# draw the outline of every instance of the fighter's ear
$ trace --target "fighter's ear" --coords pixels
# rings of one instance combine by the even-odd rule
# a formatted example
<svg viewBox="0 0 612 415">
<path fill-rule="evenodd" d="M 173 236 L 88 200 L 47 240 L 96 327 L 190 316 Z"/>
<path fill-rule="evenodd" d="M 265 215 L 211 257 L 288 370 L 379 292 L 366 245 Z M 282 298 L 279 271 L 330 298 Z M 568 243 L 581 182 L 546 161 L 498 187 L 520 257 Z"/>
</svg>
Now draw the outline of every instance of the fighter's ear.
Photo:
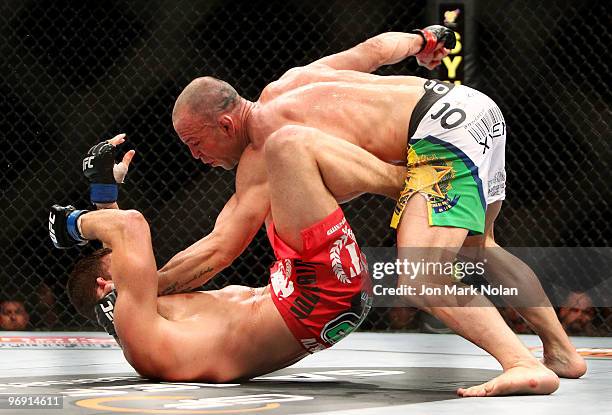
<svg viewBox="0 0 612 415">
<path fill-rule="evenodd" d="M 96 291 L 99 298 L 101 298 L 105 296 L 109 293 L 114 289 L 114 284 L 111 280 L 107 280 L 99 276 L 96 280 Z"/>
<path fill-rule="evenodd" d="M 235 134 L 235 126 L 234 121 L 230 115 L 226 114 L 219 116 L 219 124 L 222 129 L 225 133 L 227 135 L 231 137 Z"/>
</svg>

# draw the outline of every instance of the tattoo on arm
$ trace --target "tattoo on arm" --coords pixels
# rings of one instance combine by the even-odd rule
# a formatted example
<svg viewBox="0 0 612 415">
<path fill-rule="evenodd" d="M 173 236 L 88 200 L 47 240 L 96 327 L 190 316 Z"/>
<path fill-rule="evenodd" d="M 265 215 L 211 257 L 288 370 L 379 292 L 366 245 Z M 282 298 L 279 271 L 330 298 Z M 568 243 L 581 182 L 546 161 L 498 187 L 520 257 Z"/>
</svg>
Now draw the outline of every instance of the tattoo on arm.
<svg viewBox="0 0 612 415">
<path fill-rule="evenodd" d="M 206 267 L 206 268 L 193 275 L 189 280 L 184 281 L 180 283 L 175 281 L 163 290 L 161 294 L 165 295 L 173 293 L 179 293 L 189 291 L 193 288 L 188 286 L 194 281 L 199 279 L 204 275 L 209 273 L 213 271 L 213 267 Z"/>
<path fill-rule="evenodd" d="M 160 294 L 161 295 L 167 295 L 172 293 L 175 291 L 177 284 L 177 282 L 175 281 L 166 287 Z"/>
</svg>

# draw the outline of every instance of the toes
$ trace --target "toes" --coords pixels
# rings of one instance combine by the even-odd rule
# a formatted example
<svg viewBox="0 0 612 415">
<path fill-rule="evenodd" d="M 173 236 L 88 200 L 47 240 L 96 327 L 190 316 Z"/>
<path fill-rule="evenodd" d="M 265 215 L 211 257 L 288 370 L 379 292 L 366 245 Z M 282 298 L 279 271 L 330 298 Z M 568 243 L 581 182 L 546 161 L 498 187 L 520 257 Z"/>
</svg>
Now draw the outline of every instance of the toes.
<svg viewBox="0 0 612 415">
<path fill-rule="evenodd" d="M 473 388 L 467 388 L 464 393 L 463 396 L 466 397 L 470 397 L 474 396 L 474 392 Z"/>
<path fill-rule="evenodd" d="M 480 386 L 476 386 L 465 389 L 461 388 L 457 389 L 457 394 L 462 397 L 481 397 L 486 396 L 486 393 L 484 389 Z"/>
<path fill-rule="evenodd" d="M 472 388 L 461 388 L 457 390 L 457 394 L 462 397 L 469 397 L 470 395 L 470 389 Z"/>
</svg>

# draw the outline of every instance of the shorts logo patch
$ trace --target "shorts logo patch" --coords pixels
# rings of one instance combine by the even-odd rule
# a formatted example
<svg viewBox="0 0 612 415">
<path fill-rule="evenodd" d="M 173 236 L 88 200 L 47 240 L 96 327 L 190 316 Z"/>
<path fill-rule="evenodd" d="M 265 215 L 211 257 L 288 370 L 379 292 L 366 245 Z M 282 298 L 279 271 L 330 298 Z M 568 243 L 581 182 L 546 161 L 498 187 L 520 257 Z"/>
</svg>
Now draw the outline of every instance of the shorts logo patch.
<svg viewBox="0 0 612 415">
<path fill-rule="evenodd" d="M 320 300 L 320 290 L 317 283 L 317 275 L 316 268 L 318 264 L 310 262 L 298 260 L 296 259 L 294 263 L 295 273 L 295 280 L 298 290 L 291 307 L 290 312 L 298 319 L 308 319 Z"/>
<path fill-rule="evenodd" d="M 440 213 L 448 211 L 458 203 L 460 196 L 456 195 L 450 200 L 447 192 L 452 189 L 451 180 L 456 176 L 451 162 L 440 160 L 435 157 L 418 157 L 418 161 L 409 167 L 404 189 L 400 198 L 404 205 L 411 196 L 416 192 L 425 195 L 434 213 Z"/>
<path fill-rule="evenodd" d="M 334 344 L 356 329 L 360 322 L 360 316 L 352 312 L 348 312 L 340 315 L 327 323 L 324 327 L 321 336 L 323 340 L 330 344 Z"/>
<path fill-rule="evenodd" d="M 332 269 L 337 279 L 343 284 L 350 284 L 352 278 L 362 273 L 362 265 L 358 254 L 357 253 L 357 246 L 353 232 L 351 228 L 347 226 L 342 228 L 342 234 L 332 245 L 329 252 Z M 348 251 L 351 261 L 349 276 L 347 276 L 343 266 L 341 256 L 344 250 Z"/>
<path fill-rule="evenodd" d="M 445 187 L 450 187 L 445 184 L 445 180 L 448 180 L 447 175 L 452 174 L 452 167 L 445 165 L 422 165 L 409 170 L 408 179 L 405 189 L 408 190 L 418 191 L 425 194 L 439 198 L 444 198 L 446 191 L 444 193 Z"/>
<path fill-rule="evenodd" d="M 361 292 L 353 297 L 350 310 L 339 315 L 324 325 L 321 334 L 321 339 L 322 339 L 329 344 L 334 344 L 346 336 L 360 326 L 367 316 L 372 306 L 372 297 L 365 292 Z"/>
<path fill-rule="evenodd" d="M 505 136 L 506 132 L 506 127 L 504 119 L 500 109 L 496 105 L 478 116 L 475 121 L 473 121 L 464 127 L 479 145 L 483 146 L 483 154 L 491 148 L 490 139 Z"/>
<path fill-rule="evenodd" d="M 275 294 L 279 300 L 289 297 L 294 292 L 294 288 L 293 283 L 290 279 L 292 270 L 291 260 L 287 259 L 283 261 L 277 261 L 277 270 L 270 274 L 270 281 Z"/>
<path fill-rule="evenodd" d="M 488 197 L 496 196 L 502 194 L 505 190 L 505 184 L 506 178 L 505 171 L 501 170 L 503 171 L 498 171 L 494 174 L 492 178 L 488 180 Z"/>
<path fill-rule="evenodd" d="M 327 230 L 326 235 L 328 235 L 328 236 L 332 234 L 341 228 L 346 222 L 346 218 L 344 216 L 340 222 L 329 229 Z"/>
<path fill-rule="evenodd" d="M 446 195 L 443 199 L 435 198 L 432 200 L 430 200 L 432 208 L 435 213 L 441 213 L 449 210 L 457 204 L 460 196 L 456 195 L 451 201 Z"/>
</svg>

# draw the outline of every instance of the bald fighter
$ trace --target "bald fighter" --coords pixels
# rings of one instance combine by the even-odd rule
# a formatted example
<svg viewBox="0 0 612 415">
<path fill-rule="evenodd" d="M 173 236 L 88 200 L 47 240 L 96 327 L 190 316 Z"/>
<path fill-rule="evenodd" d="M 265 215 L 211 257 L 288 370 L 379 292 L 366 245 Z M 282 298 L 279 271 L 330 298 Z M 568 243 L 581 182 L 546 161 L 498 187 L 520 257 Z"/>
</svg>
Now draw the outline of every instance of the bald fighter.
<svg viewBox="0 0 612 415">
<path fill-rule="evenodd" d="M 260 288 L 232 286 L 223 289 L 157 297 L 158 278 L 148 223 L 137 210 L 118 210 L 116 203 L 118 191 L 117 183 L 122 182 L 134 152 L 128 152 L 116 169 L 114 165 L 114 148 L 124 141 L 123 135 L 92 147 L 82 166 L 91 182 L 91 199 L 101 210 L 90 212 L 54 205 L 49 214 L 49 234 L 56 248 L 66 248 L 96 239 L 104 243 L 105 248 L 79 261 L 68 282 L 69 298 L 79 312 L 98 321 L 121 345 L 127 361 L 143 376 L 161 380 L 222 382 L 264 374 L 289 365 L 308 354 L 331 346 L 353 331 L 364 319 L 371 306 L 370 284 L 366 263 L 351 229 L 331 192 L 346 193 L 352 186 L 367 187 L 367 183 L 359 183 L 363 175 L 358 172 L 353 180 L 324 182 L 315 161 L 304 156 L 298 166 L 288 159 L 285 151 L 272 143 L 265 150 L 266 163 L 273 167 L 268 173 L 270 191 L 277 196 L 271 198 L 272 219 L 267 230 L 277 259 L 270 271 L 270 285 Z M 283 197 L 291 193 L 296 197 Z"/>
<path fill-rule="evenodd" d="M 238 165 L 235 193 L 225 205 L 209 235 L 177 255 L 160 270 L 160 294 L 188 290 L 201 285 L 231 263 L 247 246 L 263 223 L 270 221 L 270 200 L 276 196 L 270 189 L 269 171 L 293 166 L 269 165 L 264 150 L 268 143 L 281 147 L 298 163 L 300 154 L 306 152 L 329 167 L 321 173 L 326 184 L 331 179 L 350 181 L 370 154 L 388 164 L 388 170 L 401 165 L 408 173 L 397 186 L 402 189 L 391 224 L 398 228 L 398 247 L 445 247 L 453 255 L 463 244 L 480 247 L 497 247 L 493 234 L 493 225 L 505 195 L 504 147 L 505 143 L 505 124 L 498 107 L 485 95 L 471 88 L 408 76 L 378 76 L 370 73 L 378 68 L 415 55 L 420 64 L 431 69 L 439 64 L 454 45 L 454 32 L 439 25 L 412 33 L 383 33 L 347 50 L 288 71 L 279 79 L 266 86 L 255 103 L 244 99 L 227 83 L 211 77 L 197 78 L 184 89 L 174 105 L 173 122 L 175 129 L 194 157 L 205 163 L 230 169 Z M 534 328 L 543 341 L 546 366 L 535 359 L 512 332 L 492 305 L 484 296 L 473 299 L 479 307 L 458 307 L 456 300 L 450 298 L 448 304 L 431 304 L 429 298 L 421 298 L 419 306 L 435 315 L 456 332 L 485 349 L 499 361 L 505 371 L 501 376 L 485 384 L 457 392 L 463 396 L 488 396 L 518 393 L 552 393 L 558 386 L 558 376 L 579 377 L 585 372 L 585 365 L 566 335 L 548 302 L 539 307 L 525 307 L 518 310 Z M 502 255 L 494 258 L 506 279 L 534 288 L 540 298 L 547 298 L 537 280 L 519 260 Z M 333 193 L 340 202 L 363 193 L 390 194 L 380 169 L 371 171 L 367 188 L 346 187 L 347 193 Z M 441 261 L 437 251 L 425 250 L 430 261 Z M 301 194 L 295 185 L 283 198 Z M 300 238 L 289 236 L 289 243 L 298 243 Z"/>
</svg>

